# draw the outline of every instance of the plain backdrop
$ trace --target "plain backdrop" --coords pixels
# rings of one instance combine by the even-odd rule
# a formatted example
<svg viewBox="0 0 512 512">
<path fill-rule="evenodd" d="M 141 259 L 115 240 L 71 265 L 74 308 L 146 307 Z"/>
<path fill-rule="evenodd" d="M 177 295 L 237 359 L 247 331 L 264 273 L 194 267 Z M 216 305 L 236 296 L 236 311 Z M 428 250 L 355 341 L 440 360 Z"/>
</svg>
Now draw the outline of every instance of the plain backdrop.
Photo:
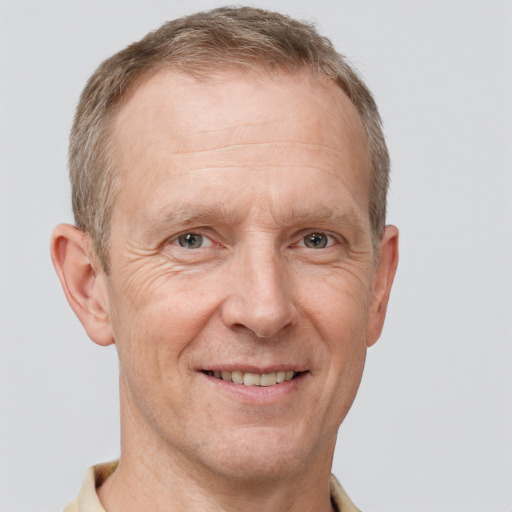
<svg viewBox="0 0 512 512">
<path fill-rule="evenodd" d="M 279 10 L 303 19 L 313 20 L 364 75 L 380 106 L 393 163 L 388 220 L 401 228 L 401 259 L 383 337 L 370 351 L 359 395 L 340 432 L 333 469 L 354 501 L 365 512 L 433 511 L 512 512 L 512 112 L 512 2 L 503 0 L 465 1 L 402 1 L 257 0 L 253 5 Z M 52 267 L 48 249 L 52 226 L 71 219 L 66 163 L 67 137 L 80 90 L 99 62 L 170 18 L 222 4 L 217 1 L 0 1 L 0 389 L 0 512 L 58 511 L 77 493 L 87 466 L 119 456 L 116 349 L 98 347 L 88 339 L 67 304 Z"/>
</svg>

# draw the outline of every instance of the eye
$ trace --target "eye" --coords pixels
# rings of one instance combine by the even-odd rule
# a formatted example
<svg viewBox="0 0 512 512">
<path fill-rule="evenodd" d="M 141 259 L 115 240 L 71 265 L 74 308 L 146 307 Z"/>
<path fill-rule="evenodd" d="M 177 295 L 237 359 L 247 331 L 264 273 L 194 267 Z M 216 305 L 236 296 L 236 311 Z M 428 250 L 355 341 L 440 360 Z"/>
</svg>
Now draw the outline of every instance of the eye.
<svg viewBox="0 0 512 512">
<path fill-rule="evenodd" d="M 201 248 L 213 246 L 213 242 L 207 237 L 203 235 L 196 233 L 190 233 L 181 234 L 176 240 L 180 246 L 186 249 L 196 249 Z"/>
<path fill-rule="evenodd" d="M 320 232 L 309 233 L 303 237 L 303 242 L 306 247 L 316 249 L 320 249 L 324 248 L 333 244 L 332 238 L 328 235 L 324 233 Z"/>
</svg>

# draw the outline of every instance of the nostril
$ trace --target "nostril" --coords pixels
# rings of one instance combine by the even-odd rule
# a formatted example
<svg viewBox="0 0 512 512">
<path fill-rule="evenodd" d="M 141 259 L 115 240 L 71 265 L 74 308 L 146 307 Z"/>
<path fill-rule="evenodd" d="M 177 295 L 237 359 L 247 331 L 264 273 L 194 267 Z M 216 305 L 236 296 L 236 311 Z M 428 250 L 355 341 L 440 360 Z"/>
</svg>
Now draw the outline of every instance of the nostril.
<svg viewBox="0 0 512 512">
<path fill-rule="evenodd" d="M 279 333 L 286 327 L 294 322 L 298 315 L 294 296 L 289 283 L 282 272 L 277 268 L 275 263 L 267 262 L 262 270 L 263 263 L 259 262 L 258 267 L 254 262 L 254 255 L 248 255 L 249 262 L 244 261 L 243 267 L 245 271 L 241 276 L 234 268 L 229 294 L 224 300 L 221 307 L 221 315 L 223 323 L 231 329 L 239 331 L 246 329 L 250 331 L 259 339 L 271 338 Z"/>
</svg>

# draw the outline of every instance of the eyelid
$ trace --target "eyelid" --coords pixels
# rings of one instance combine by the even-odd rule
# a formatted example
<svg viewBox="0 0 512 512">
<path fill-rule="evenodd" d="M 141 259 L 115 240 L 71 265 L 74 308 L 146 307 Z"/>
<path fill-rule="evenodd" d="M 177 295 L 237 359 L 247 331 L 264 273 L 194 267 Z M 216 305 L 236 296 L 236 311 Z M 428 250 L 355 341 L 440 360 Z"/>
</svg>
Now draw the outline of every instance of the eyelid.
<svg viewBox="0 0 512 512">
<path fill-rule="evenodd" d="M 307 235 L 316 234 L 326 235 L 329 239 L 328 245 L 324 249 L 340 244 L 341 245 L 346 245 L 346 239 L 341 234 L 332 232 L 324 229 L 315 229 L 309 228 L 299 231 L 294 237 L 297 241 L 291 244 L 293 246 L 299 246 L 307 248 L 304 243 L 304 239 Z M 195 234 L 203 236 L 203 245 L 199 248 L 209 248 L 214 246 L 218 247 L 222 247 L 223 244 L 214 239 L 211 234 L 207 234 L 204 232 L 211 232 L 211 229 L 202 227 L 198 228 L 186 229 L 168 238 L 166 243 L 182 248 L 178 241 L 179 237 L 188 234 Z"/>
</svg>

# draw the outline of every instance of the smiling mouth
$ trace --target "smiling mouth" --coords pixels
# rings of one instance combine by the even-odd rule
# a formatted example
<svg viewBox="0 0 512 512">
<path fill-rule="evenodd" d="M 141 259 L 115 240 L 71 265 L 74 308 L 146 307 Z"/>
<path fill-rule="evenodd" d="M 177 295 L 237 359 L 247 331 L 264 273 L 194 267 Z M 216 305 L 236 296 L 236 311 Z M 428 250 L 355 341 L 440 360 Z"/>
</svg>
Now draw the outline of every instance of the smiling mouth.
<svg viewBox="0 0 512 512">
<path fill-rule="evenodd" d="M 279 371 L 270 373 L 262 374 L 239 371 L 218 371 L 204 370 L 203 373 L 211 377 L 241 385 L 250 386 L 260 386 L 267 387 L 277 385 L 291 380 L 303 374 L 305 372 L 287 371 Z"/>
</svg>

